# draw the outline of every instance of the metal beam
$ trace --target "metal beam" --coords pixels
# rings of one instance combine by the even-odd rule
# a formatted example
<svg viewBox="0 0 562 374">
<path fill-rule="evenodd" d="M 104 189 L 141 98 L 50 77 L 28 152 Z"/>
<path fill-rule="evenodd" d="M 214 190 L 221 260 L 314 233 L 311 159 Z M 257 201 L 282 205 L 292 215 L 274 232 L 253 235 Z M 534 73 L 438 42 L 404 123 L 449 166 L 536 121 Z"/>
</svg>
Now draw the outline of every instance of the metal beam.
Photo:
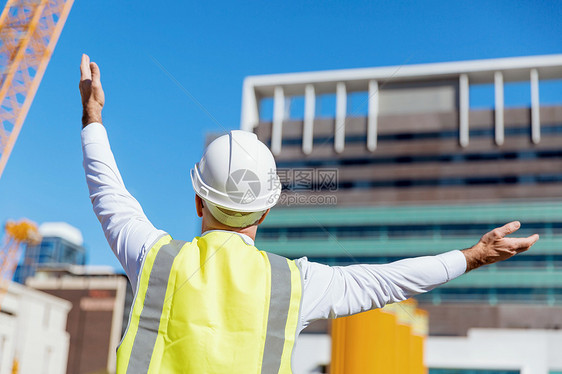
<svg viewBox="0 0 562 374">
<path fill-rule="evenodd" d="M 540 130 L 541 132 L 540 123 L 540 111 L 539 88 L 539 78 L 537 69 L 532 69 L 530 72 L 531 101 L 531 115 L 532 137 L 532 141 L 536 144 L 540 142 L 540 136 L 541 138 Z"/>
<path fill-rule="evenodd" d="M 459 81 L 459 142 L 462 147 L 467 147 L 469 143 L 469 82 L 467 74 L 461 74 Z"/>
<path fill-rule="evenodd" d="M 345 83 L 339 82 L 336 87 L 336 117 L 334 133 L 334 145 L 336 153 L 340 153 L 344 150 L 345 144 L 345 123 L 347 107 L 347 93 Z"/>
<path fill-rule="evenodd" d="M 305 86 L 305 109 L 304 114 L 303 137 L 303 142 L 302 146 L 304 154 L 309 154 L 312 152 L 313 144 L 313 129 L 315 114 L 315 104 L 316 98 L 314 86 L 311 84 Z"/>
<path fill-rule="evenodd" d="M 373 80 L 382 81 L 392 77 L 392 82 L 406 82 L 448 79 L 458 79 L 460 74 L 467 74 L 472 84 L 478 84 L 493 83 L 494 72 L 501 71 L 505 82 L 528 81 L 530 69 L 537 68 L 543 80 L 562 78 L 562 54 L 554 55 L 517 57 L 483 60 L 477 60 L 398 66 L 389 66 L 370 68 L 350 69 L 253 76 L 247 78 L 255 88 L 257 93 L 266 97 L 271 97 L 276 86 L 280 85 L 284 87 L 286 95 L 302 94 L 307 84 L 314 84 L 316 95 L 333 93 L 334 87 L 339 81 L 345 83 L 347 92 L 363 92 L 368 90 L 368 81 Z"/>
<path fill-rule="evenodd" d="M 367 135 L 367 147 L 369 151 L 375 151 L 377 146 L 378 128 L 379 97 L 379 89 L 378 82 L 374 80 L 369 81 L 368 98 L 368 112 Z"/>
<path fill-rule="evenodd" d="M 241 129 L 245 131 L 252 131 L 258 125 L 259 121 L 259 109 L 257 96 L 253 85 L 246 79 L 243 85 L 241 116 Z"/>
<path fill-rule="evenodd" d="M 271 141 L 271 150 L 274 155 L 278 155 L 281 151 L 282 139 L 282 129 L 283 121 L 285 117 L 285 98 L 284 91 L 282 86 L 276 86 L 274 93 L 274 104 L 273 123 Z"/>
<path fill-rule="evenodd" d="M 495 100 L 495 141 L 497 145 L 502 145 L 504 142 L 504 100 L 503 77 L 503 73 L 497 70 L 494 74 Z"/>
</svg>

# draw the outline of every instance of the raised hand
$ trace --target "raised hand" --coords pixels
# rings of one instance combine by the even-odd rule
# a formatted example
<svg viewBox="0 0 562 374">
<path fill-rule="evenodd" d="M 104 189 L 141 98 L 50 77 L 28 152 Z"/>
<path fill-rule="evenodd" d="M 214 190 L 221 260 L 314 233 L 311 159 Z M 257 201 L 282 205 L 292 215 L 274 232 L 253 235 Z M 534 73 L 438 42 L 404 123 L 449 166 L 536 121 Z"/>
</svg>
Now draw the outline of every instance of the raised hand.
<svg viewBox="0 0 562 374">
<path fill-rule="evenodd" d="M 105 102 L 105 98 L 100 79 L 100 72 L 99 68 L 95 62 L 90 62 L 89 56 L 83 53 L 80 67 L 81 75 L 79 86 L 83 108 L 82 125 L 84 127 L 93 122 L 102 122 L 101 112 Z"/>
<path fill-rule="evenodd" d="M 539 235 L 535 234 L 526 238 L 513 238 L 505 236 L 517 231 L 520 227 L 520 222 L 514 221 L 495 229 L 485 234 L 476 245 L 468 249 L 462 251 L 466 258 L 467 262 L 467 271 L 477 268 L 481 266 L 505 260 L 517 254 L 527 250 L 539 239 Z"/>
</svg>

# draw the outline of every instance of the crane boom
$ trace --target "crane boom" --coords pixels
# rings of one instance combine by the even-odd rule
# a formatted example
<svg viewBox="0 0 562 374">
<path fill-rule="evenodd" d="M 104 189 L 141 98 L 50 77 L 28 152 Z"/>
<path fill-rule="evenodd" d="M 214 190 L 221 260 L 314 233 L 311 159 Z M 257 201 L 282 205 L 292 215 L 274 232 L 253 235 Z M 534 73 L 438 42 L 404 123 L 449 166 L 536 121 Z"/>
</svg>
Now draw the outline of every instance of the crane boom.
<svg viewBox="0 0 562 374">
<path fill-rule="evenodd" d="M 0 178 L 24 121 L 71 8 L 74 0 L 8 0 L 6 5 L 0 17 Z"/>
</svg>

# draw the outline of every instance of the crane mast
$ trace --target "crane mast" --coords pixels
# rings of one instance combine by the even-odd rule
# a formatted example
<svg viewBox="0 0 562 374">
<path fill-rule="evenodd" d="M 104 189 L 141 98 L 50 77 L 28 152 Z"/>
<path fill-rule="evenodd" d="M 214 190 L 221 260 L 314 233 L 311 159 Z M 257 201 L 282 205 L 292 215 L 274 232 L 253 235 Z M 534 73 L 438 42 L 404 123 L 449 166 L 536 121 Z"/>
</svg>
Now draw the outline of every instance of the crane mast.
<svg viewBox="0 0 562 374">
<path fill-rule="evenodd" d="M 72 6 L 74 0 L 8 0 L 6 5 L 0 16 L 0 177 L 1 177 L 9 157 L 56 44 Z"/>
<path fill-rule="evenodd" d="M 10 220 L 5 224 L 5 233 L 4 242 L 0 249 L 0 311 L 3 298 L 6 293 L 9 283 L 12 279 L 21 255 L 26 245 L 35 245 L 39 244 L 41 240 L 41 236 L 35 223 L 26 219 L 23 219 L 17 222 Z"/>
</svg>

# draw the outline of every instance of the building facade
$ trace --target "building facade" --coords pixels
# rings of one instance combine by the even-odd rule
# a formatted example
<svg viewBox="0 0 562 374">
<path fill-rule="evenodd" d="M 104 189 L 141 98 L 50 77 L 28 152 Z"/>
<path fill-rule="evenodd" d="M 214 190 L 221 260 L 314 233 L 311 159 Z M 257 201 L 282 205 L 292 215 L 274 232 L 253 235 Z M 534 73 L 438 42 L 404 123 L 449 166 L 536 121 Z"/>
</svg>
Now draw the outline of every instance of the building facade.
<svg viewBox="0 0 562 374">
<path fill-rule="evenodd" d="M 562 240 L 557 234 L 562 224 L 562 55 L 499 59 L 247 77 L 244 83 L 241 128 L 253 132 L 270 147 L 275 156 L 284 189 L 279 203 L 258 230 L 257 246 L 292 258 L 307 256 L 310 260 L 335 265 L 362 263 L 384 263 L 408 257 L 436 254 L 473 245 L 485 232 L 513 220 L 523 222 L 518 235 L 540 234 L 540 240 L 531 250 L 512 259 L 471 272 L 418 298 L 423 307 L 430 310 L 430 335 L 465 335 L 473 327 L 559 328 L 562 303 Z M 506 306 L 521 319 L 505 313 Z M 478 108 L 478 102 L 489 104 Z"/>
<path fill-rule="evenodd" d="M 72 305 L 66 300 L 38 291 L 15 282 L 10 282 L 3 298 L 0 314 L 0 374 L 33 374 L 37 373 L 56 374 L 63 374 L 67 372 L 67 362 L 69 346 L 69 335 L 66 331 L 67 317 Z"/>
<path fill-rule="evenodd" d="M 66 325 L 70 343 L 66 374 L 115 373 L 116 369 L 116 350 L 121 338 L 124 325 L 127 319 L 130 306 L 126 301 L 131 299 L 127 294 L 128 281 L 124 275 L 115 274 L 112 269 L 100 269 L 95 267 L 65 266 L 67 267 L 38 269 L 37 274 L 33 277 L 28 278 L 26 284 L 30 287 L 68 301 L 72 305 Z"/>
</svg>

